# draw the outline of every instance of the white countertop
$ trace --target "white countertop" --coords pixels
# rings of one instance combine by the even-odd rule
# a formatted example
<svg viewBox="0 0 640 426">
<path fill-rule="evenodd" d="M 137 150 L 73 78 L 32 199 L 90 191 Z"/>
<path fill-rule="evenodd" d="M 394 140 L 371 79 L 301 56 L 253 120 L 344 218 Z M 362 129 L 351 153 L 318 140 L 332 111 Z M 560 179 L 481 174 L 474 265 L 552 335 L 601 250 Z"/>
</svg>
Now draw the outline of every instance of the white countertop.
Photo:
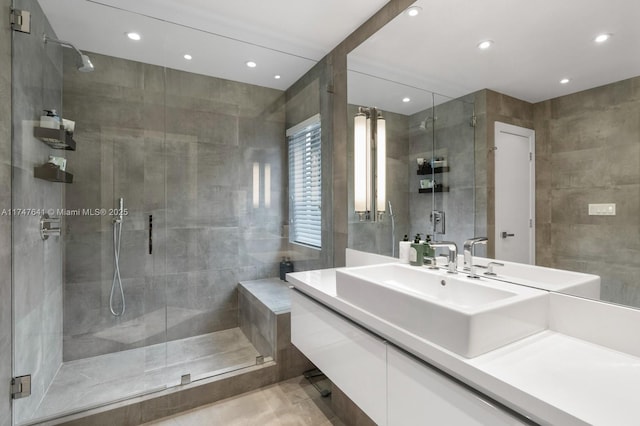
<svg viewBox="0 0 640 426">
<path fill-rule="evenodd" d="M 288 273 L 288 281 L 297 289 L 327 306 L 339 312 L 384 338 L 443 370 L 507 406 L 541 424 L 562 425 L 640 425 L 640 357 L 635 356 L 551 330 L 547 330 L 471 359 L 465 358 L 398 328 L 336 297 L 335 269 Z"/>
</svg>

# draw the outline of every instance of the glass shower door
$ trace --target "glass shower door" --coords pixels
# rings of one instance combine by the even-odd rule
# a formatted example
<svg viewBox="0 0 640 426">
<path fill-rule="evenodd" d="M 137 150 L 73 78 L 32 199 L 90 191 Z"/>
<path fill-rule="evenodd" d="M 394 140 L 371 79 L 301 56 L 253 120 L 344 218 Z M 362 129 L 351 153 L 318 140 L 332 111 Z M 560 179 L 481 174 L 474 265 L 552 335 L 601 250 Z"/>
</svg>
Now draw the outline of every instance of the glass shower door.
<svg viewBox="0 0 640 426">
<path fill-rule="evenodd" d="M 152 67 L 85 50 L 83 39 L 74 38 L 69 28 L 51 26 L 59 12 L 59 2 L 15 0 L 14 7 L 31 12 L 31 34 L 13 32 L 13 87 L 12 193 L 13 289 L 14 376 L 31 376 L 31 395 L 13 401 L 14 425 L 31 424 L 165 388 L 166 347 L 165 252 L 157 248 L 150 254 L 149 217 L 162 215 L 165 205 L 164 164 L 156 159 L 164 157 L 164 75 L 162 67 Z M 43 42 L 43 34 L 52 39 L 64 39 L 78 45 L 93 61 L 94 72 L 78 72 L 78 53 L 53 41 Z M 55 110 L 58 116 L 75 121 L 73 133 L 50 127 L 51 119 L 40 119 L 44 110 Z M 115 19 L 115 11 L 84 3 L 95 21 Z M 145 19 L 119 13 L 118 19 Z M 163 241 L 160 225 L 156 239 Z M 122 197 L 124 211 L 118 211 Z M 64 143 L 72 149 L 60 149 Z"/>
<path fill-rule="evenodd" d="M 438 186 L 433 194 L 433 211 L 445 213 L 441 219 L 442 223 L 435 225 L 437 239 L 455 242 L 461 254 L 464 241 L 475 236 L 475 128 L 473 95 L 455 99 L 434 94 L 433 137 L 433 149 L 432 153 L 434 178 Z M 437 213 L 431 216 L 437 218 Z M 441 227 L 444 222 L 444 231 Z"/>
</svg>

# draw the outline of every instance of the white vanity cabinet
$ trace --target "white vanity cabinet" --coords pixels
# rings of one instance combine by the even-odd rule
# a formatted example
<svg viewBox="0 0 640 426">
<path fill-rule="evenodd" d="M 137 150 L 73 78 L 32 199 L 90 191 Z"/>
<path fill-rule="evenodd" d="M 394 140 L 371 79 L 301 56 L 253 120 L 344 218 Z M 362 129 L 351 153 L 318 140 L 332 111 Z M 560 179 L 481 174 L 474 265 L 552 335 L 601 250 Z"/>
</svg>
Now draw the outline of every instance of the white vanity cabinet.
<svg viewBox="0 0 640 426">
<path fill-rule="evenodd" d="M 414 358 L 312 299 L 296 291 L 292 291 L 291 336 L 293 344 L 307 356 L 334 383 L 378 425 L 407 426 L 431 424 L 435 425 L 466 426 L 480 425 L 501 426 L 526 425 L 500 406 L 493 405 L 471 390 L 424 363 Z"/>
<path fill-rule="evenodd" d="M 292 291 L 291 336 L 293 344 L 300 350 L 334 383 L 378 425 L 387 425 L 386 400 L 387 395 L 386 378 L 386 345 L 384 341 L 350 322 L 328 309 L 296 291 Z"/>
<path fill-rule="evenodd" d="M 492 405 L 472 391 L 416 359 L 388 344 L 387 350 L 388 398 L 388 426 L 413 426 L 429 424 L 437 425 L 466 426 L 486 425 L 495 426 L 513 426 L 526 424 L 502 409 Z"/>
</svg>

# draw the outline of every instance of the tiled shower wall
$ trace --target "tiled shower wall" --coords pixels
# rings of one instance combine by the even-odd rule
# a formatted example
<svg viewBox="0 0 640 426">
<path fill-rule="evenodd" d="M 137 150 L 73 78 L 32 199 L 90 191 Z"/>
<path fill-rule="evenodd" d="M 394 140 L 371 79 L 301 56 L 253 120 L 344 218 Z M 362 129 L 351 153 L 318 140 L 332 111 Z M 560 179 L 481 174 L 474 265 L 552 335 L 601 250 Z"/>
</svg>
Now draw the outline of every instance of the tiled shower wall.
<svg viewBox="0 0 640 426">
<path fill-rule="evenodd" d="M 438 236 L 438 240 L 455 241 L 460 250 L 466 239 L 474 236 L 476 232 L 475 225 L 475 132 L 471 122 L 474 112 L 474 95 L 469 95 L 464 97 L 439 104 L 435 108 L 435 112 L 430 109 L 414 114 L 409 118 L 409 128 L 410 148 L 408 161 L 409 187 L 410 237 L 419 232 L 423 238 L 426 233 L 431 234 L 430 214 L 431 210 L 441 210 L 445 212 L 446 233 Z M 418 192 L 419 180 L 432 177 L 417 175 L 417 158 L 421 157 L 427 161 L 434 156 L 446 158 L 450 172 L 434 175 L 435 181 L 449 188 L 449 192 L 431 194 Z M 420 128 L 422 121 L 428 118 L 424 129 Z"/>
<path fill-rule="evenodd" d="M 615 83 L 538 103 L 533 106 L 536 135 L 536 202 L 537 206 L 536 251 L 538 263 L 547 266 L 598 274 L 602 279 L 601 299 L 608 301 L 640 307 L 640 285 L 638 278 L 640 261 L 640 76 Z M 616 203 L 616 216 L 588 216 L 589 203 Z"/>
<path fill-rule="evenodd" d="M 114 208 L 121 196 L 130 212 L 124 219 L 120 269 L 126 297 L 126 314 L 117 319 L 109 311 L 109 295 L 113 274 L 112 218 L 105 215 L 66 218 L 64 360 L 70 360 L 197 335 L 238 326 L 237 282 L 278 275 L 279 257 L 286 248 L 282 223 L 286 223 L 283 173 L 285 120 L 284 97 L 281 91 L 89 53 L 97 70 L 88 74 L 75 73 L 73 57 L 65 56 L 64 91 L 64 112 L 76 122 L 77 151 L 70 154 L 68 167 L 76 177 L 66 196 L 67 209 Z M 149 215 L 153 221 L 153 250 L 149 253 Z M 253 204 L 253 186 L 259 187 L 259 204 Z M 260 170 L 260 182 L 253 182 L 254 163 Z M 270 169 L 270 188 L 264 188 L 266 170 Z M 271 194 L 270 204 L 266 204 L 265 190 Z"/>
<path fill-rule="evenodd" d="M 62 266 L 64 243 L 62 237 L 51 237 L 46 241 L 42 240 L 39 233 L 40 213 L 12 216 L 14 304 L 14 367 L 16 375 L 32 374 L 32 395 L 28 398 L 17 400 L 14 405 L 15 417 L 21 421 L 29 418 L 39 403 L 62 362 L 62 309 L 63 305 Z M 39 124 L 39 118 L 43 109 L 56 109 L 62 112 L 62 47 L 43 43 L 41 36 L 44 32 L 56 37 L 37 2 L 17 1 L 16 7 L 31 11 L 32 34 L 14 32 L 13 47 L 16 53 L 13 58 L 12 120 L 13 124 L 12 171 L 12 209 L 58 209 L 63 207 L 65 184 L 51 182 L 35 178 L 33 168 L 47 162 L 49 155 L 65 156 L 64 151 L 54 150 L 33 136 L 34 126 Z"/>
</svg>

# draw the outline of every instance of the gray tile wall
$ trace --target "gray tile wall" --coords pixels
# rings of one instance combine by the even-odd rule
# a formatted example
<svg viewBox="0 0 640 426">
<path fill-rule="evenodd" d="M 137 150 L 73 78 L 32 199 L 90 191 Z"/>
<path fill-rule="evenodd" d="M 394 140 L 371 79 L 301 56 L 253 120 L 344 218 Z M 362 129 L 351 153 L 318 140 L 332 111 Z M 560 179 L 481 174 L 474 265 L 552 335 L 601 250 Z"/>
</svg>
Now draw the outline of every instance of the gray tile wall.
<svg viewBox="0 0 640 426">
<path fill-rule="evenodd" d="M 398 243 L 410 230 L 409 215 L 409 199 L 414 195 L 409 192 L 409 176 L 407 172 L 407 159 L 409 152 L 409 136 L 407 131 L 409 124 L 409 116 L 382 111 L 386 122 L 387 142 L 386 170 L 387 176 L 387 183 L 386 188 L 387 200 L 391 202 L 395 218 L 395 234 L 393 239 L 395 248 L 395 256 L 398 257 Z M 365 221 L 360 221 L 354 210 L 354 199 L 353 176 L 354 162 L 353 153 L 354 125 L 353 118 L 357 112 L 359 106 L 353 105 L 348 105 L 348 153 L 347 157 L 348 165 L 348 177 L 349 199 L 348 204 L 349 232 L 348 247 L 353 249 L 390 256 L 392 255 L 392 224 L 388 209 L 382 221 L 371 222 Z"/>
<path fill-rule="evenodd" d="M 536 134 L 536 204 L 537 208 L 536 253 L 538 263 L 547 266 L 598 274 L 602 279 L 602 300 L 640 307 L 640 284 L 637 279 L 640 268 L 640 156 L 640 76 L 533 105 Z M 591 216 L 587 215 L 589 203 L 616 203 L 616 216 Z"/>
<path fill-rule="evenodd" d="M 409 130 L 410 148 L 408 161 L 410 194 L 409 199 L 410 237 L 419 232 L 423 238 L 425 234 L 431 234 L 430 213 L 433 209 L 445 211 L 446 234 L 437 236 L 438 240 L 454 241 L 461 248 L 465 240 L 476 235 L 475 222 L 475 153 L 476 149 L 474 133 L 475 129 L 471 125 L 471 119 L 474 113 L 474 96 L 470 95 L 463 98 L 453 100 L 436 105 L 435 110 L 429 109 L 412 115 L 409 119 Z M 418 193 L 420 179 L 432 177 L 417 175 L 417 158 L 423 158 L 427 161 L 434 156 L 446 158 L 450 172 L 434 175 L 436 182 L 450 188 L 448 192 L 431 194 L 427 193 Z M 425 130 L 420 129 L 420 124 L 425 118 L 435 116 L 435 120 L 428 120 Z"/>
<path fill-rule="evenodd" d="M 11 209 L 11 115 L 11 32 L 8 19 L 0 19 L 0 26 L 0 209 Z M 9 383 L 12 375 L 11 367 L 12 351 L 12 332 L 11 309 L 12 305 L 11 282 L 11 216 L 0 216 L 0 271 L 4 272 L 0 276 L 0 383 Z M 0 399 L 0 426 L 7 426 L 12 423 L 11 408 L 11 400 L 7 397 Z M 0 0 L 0 8 L 5 14 L 10 8 L 11 0 Z"/>
<path fill-rule="evenodd" d="M 16 375 L 32 374 L 32 397 L 15 401 L 15 417 L 21 421 L 29 418 L 42 398 L 62 361 L 62 270 L 64 239 L 60 237 L 51 237 L 45 242 L 39 237 L 39 215 L 14 215 L 12 225 L 13 239 L 14 325 L 14 366 Z M 12 209 L 59 209 L 63 207 L 65 184 L 50 182 L 34 178 L 33 168 L 48 161 L 48 155 L 65 156 L 65 151 L 55 150 L 33 136 L 33 127 L 38 124 L 43 109 L 56 109 L 62 113 L 62 47 L 43 43 L 40 36 L 43 32 L 55 36 L 38 4 L 34 2 L 18 1 L 16 7 L 31 11 L 32 34 L 14 32 L 14 50 L 20 54 L 13 60 L 13 125 L 12 170 L 13 176 Z"/>
<path fill-rule="evenodd" d="M 285 124 L 284 95 L 281 91 L 158 67 L 91 53 L 96 70 L 88 75 L 75 72 L 72 58 L 65 62 L 64 108 L 76 121 L 78 150 L 70 155 L 70 164 L 76 174 L 76 181 L 66 194 L 67 208 L 113 208 L 122 196 L 129 211 L 122 228 L 121 271 L 128 309 L 122 318 L 112 317 L 108 307 L 113 270 L 112 226 L 110 217 L 71 217 L 66 221 L 67 243 L 65 270 L 65 360 L 69 360 L 171 340 L 238 326 L 237 282 L 243 280 L 277 276 L 279 261 L 288 248 L 282 225 L 286 223 L 284 189 L 286 184 L 283 155 Z M 271 167 L 271 188 L 262 188 L 259 207 L 252 205 L 253 162 L 259 163 L 263 182 L 266 163 Z M 148 254 L 148 215 L 153 215 L 153 254 Z M 270 191 L 271 205 L 265 206 L 264 190 Z M 137 339 L 128 338 L 132 329 L 137 330 Z"/>
</svg>

